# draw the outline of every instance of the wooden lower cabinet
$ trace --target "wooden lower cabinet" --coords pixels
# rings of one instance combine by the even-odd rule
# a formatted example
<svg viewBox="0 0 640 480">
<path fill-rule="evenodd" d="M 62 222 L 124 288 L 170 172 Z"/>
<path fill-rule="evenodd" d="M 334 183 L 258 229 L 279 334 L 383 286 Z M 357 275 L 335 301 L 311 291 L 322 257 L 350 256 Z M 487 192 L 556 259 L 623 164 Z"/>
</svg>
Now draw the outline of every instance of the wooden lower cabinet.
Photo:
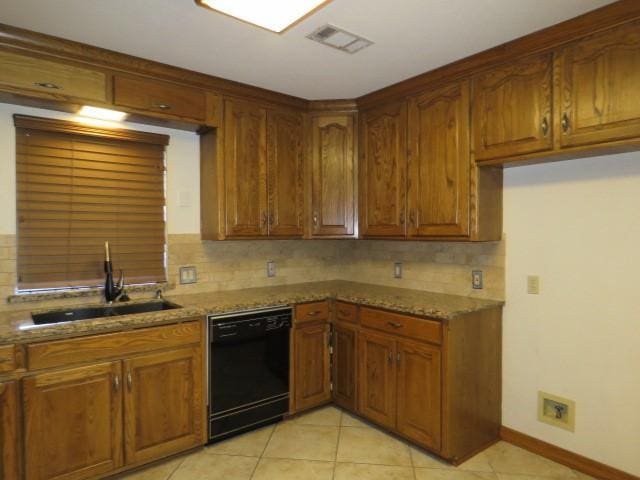
<svg viewBox="0 0 640 480">
<path fill-rule="evenodd" d="M 422 445 L 440 450 L 441 428 L 441 355 L 440 348 L 415 342 L 402 340 L 397 342 L 396 348 L 397 376 L 397 428 L 400 433 Z"/>
<path fill-rule="evenodd" d="M 124 361 L 125 382 L 127 386 L 124 394 L 125 415 L 124 438 L 125 460 L 127 464 L 138 463 L 162 457 L 171 453 L 194 447 L 201 443 L 203 424 L 202 420 L 203 388 L 202 382 L 198 381 L 202 376 L 201 352 L 199 348 L 193 347 L 147 355 Z"/>
<path fill-rule="evenodd" d="M 299 411 L 323 404 L 331 400 L 330 370 L 330 353 L 329 349 L 330 329 L 329 323 L 319 323 L 294 328 L 294 381 L 295 411 Z"/>
<path fill-rule="evenodd" d="M 13 480 L 19 478 L 21 466 L 20 457 L 18 398 L 18 385 L 16 381 L 7 381 L 5 382 L 0 382 L 0 420 L 2 427 L 0 431 L 0 480 Z"/>
<path fill-rule="evenodd" d="M 333 335 L 332 344 L 333 348 L 332 369 L 333 401 L 338 405 L 348 410 L 355 411 L 356 407 L 356 382 L 357 376 L 356 372 L 357 352 L 356 346 L 357 332 L 352 326 L 347 326 L 340 323 L 336 323 L 333 328 Z"/>
<path fill-rule="evenodd" d="M 100 364 L 37 374 L 23 379 L 25 456 L 25 472 L 27 480 L 54 479 L 74 480 L 94 477 L 117 469 L 123 464 L 122 451 L 122 381 L 120 360 Z"/>
<path fill-rule="evenodd" d="M 396 424 L 396 351 L 395 340 L 392 336 L 365 331 L 361 331 L 359 337 L 359 410 L 362 415 L 383 426 L 394 428 Z"/>
</svg>

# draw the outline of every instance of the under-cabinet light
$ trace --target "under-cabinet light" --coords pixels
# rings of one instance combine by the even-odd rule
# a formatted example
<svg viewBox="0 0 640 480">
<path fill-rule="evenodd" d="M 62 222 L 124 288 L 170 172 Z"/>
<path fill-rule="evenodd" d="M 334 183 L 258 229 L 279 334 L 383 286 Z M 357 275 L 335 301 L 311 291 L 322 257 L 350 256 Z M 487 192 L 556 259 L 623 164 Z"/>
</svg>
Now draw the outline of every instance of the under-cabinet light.
<svg viewBox="0 0 640 480">
<path fill-rule="evenodd" d="M 109 109 L 95 107 L 89 106 L 83 106 L 78 112 L 79 116 L 95 119 L 118 122 L 123 120 L 127 117 L 127 113 Z"/>
<path fill-rule="evenodd" d="M 268 1 L 262 0 L 195 0 L 197 4 L 244 21 L 278 33 L 283 31 L 304 17 L 331 1 L 332 0 L 272 0 Z"/>
</svg>

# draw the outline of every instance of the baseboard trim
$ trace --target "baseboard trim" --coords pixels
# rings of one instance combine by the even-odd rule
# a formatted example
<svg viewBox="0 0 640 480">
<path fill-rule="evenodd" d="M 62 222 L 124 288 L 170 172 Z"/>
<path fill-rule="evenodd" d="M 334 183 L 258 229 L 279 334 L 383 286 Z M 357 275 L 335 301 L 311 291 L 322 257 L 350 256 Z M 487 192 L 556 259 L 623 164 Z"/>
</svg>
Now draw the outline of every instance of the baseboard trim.
<svg viewBox="0 0 640 480">
<path fill-rule="evenodd" d="M 640 480 L 638 477 L 615 468 L 553 445 L 515 430 L 502 426 L 500 432 L 501 439 L 512 444 L 586 474 L 604 480 Z"/>
</svg>

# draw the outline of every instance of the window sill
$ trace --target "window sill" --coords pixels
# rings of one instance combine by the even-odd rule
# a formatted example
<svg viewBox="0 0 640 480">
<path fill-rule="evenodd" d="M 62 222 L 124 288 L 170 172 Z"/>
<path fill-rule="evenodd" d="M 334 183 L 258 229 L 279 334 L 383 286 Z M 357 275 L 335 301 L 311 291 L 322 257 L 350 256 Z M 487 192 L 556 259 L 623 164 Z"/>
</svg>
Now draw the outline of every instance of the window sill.
<svg viewBox="0 0 640 480">
<path fill-rule="evenodd" d="M 99 287 L 85 289 L 65 290 L 36 293 L 25 293 L 9 296 L 6 300 L 8 304 L 19 304 L 24 303 L 73 298 L 91 297 L 102 296 L 104 289 Z M 164 292 L 175 287 L 167 283 L 160 283 L 158 284 L 136 285 L 126 286 L 127 293 L 153 292 L 160 289 Z"/>
</svg>

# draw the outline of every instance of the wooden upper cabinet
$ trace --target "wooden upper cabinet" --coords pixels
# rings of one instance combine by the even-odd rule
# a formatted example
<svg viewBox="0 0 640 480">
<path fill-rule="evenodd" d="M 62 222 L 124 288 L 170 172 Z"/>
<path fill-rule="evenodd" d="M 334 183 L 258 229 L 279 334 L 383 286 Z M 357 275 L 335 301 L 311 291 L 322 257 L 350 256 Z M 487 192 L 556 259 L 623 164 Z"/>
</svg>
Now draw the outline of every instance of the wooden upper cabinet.
<svg viewBox="0 0 640 480">
<path fill-rule="evenodd" d="M 45 59 L 18 54 L 7 51 L 0 51 L 0 90 L 4 87 L 17 90 L 24 90 L 26 94 L 38 96 L 42 94 L 48 97 L 64 99 L 70 98 L 105 103 L 107 99 L 107 82 L 105 73 L 98 71 Z"/>
<path fill-rule="evenodd" d="M 441 354 L 439 348 L 410 341 L 399 340 L 397 344 L 397 429 L 402 434 L 424 446 L 439 450 L 441 445 Z"/>
<path fill-rule="evenodd" d="M 358 338 L 358 355 L 360 364 L 358 369 L 359 383 L 358 390 L 359 410 L 362 415 L 381 425 L 395 429 L 396 421 L 396 353 L 394 337 L 361 331 Z"/>
<path fill-rule="evenodd" d="M 473 149 L 476 161 L 514 156 L 551 150 L 553 146 L 552 135 L 553 124 L 552 117 L 552 53 L 544 53 L 490 69 L 473 79 L 473 103 L 472 107 L 473 129 Z"/>
<path fill-rule="evenodd" d="M 12 480 L 20 478 L 21 464 L 21 454 L 19 430 L 18 386 L 16 381 L 3 382 L 5 383 L 0 382 L 0 420 L 2 427 L 0 430 L 0 480 Z"/>
<path fill-rule="evenodd" d="M 404 237 L 406 233 L 406 191 L 407 159 L 406 155 L 407 143 L 407 110 L 405 101 L 376 109 L 363 112 L 360 118 L 360 232 L 363 237 Z"/>
<path fill-rule="evenodd" d="M 410 162 L 408 183 L 409 207 L 409 236 L 469 236 L 469 195 L 470 183 L 469 124 L 469 87 L 467 81 L 424 93 L 409 100 L 409 134 Z"/>
<path fill-rule="evenodd" d="M 301 237 L 303 233 L 303 125 L 302 114 L 275 111 L 270 111 L 267 116 L 267 157 L 268 173 L 267 177 L 268 189 L 268 220 L 270 236 Z"/>
<path fill-rule="evenodd" d="M 559 51 L 557 61 L 560 83 L 560 102 L 558 115 L 560 119 L 560 143 L 562 147 L 568 147 L 622 140 L 640 136 L 640 21 L 635 21 L 616 28 L 599 33 L 568 45 Z"/>
<path fill-rule="evenodd" d="M 27 480 L 59 479 L 76 480 L 100 476 L 122 466 L 122 388 L 121 365 L 118 361 L 40 374 L 24 378 L 23 383 L 24 409 L 24 442 L 28 447 L 25 451 L 25 474 Z"/>
<path fill-rule="evenodd" d="M 266 149 L 266 110 L 251 103 L 226 99 L 224 103 L 224 162 L 225 214 L 226 236 L 230 238 L 264 236 L 268 234 L 267 181 Z"/>
<path fill-rule="evenodd" d="M 125 458 L 126 464 L 137 463 L 162 457 L 203 443 L 203 418 L 204 412 L 202 356 L 201 348 L 191 347 L 143 356 L 124 361 L 124 383 L 125 427 L 124 434 Z"/>
<path fill-rule="evenodd" d="M 184 119 L 199 122 L 204 122 L 207 115 L 207 101 L 204 90 L 177 84 L 139 77 L 123 75 L 114 75 L 114 90 L 113 99 L 115 105 L 140 110 L 170 115 Z"/>
<path fill-rule="evenodd" d="M 327 322 L 297 327 L 294 331 L 295 338 L 294 349 L 295 353 L 294 368 L 295 384 L 294 388 L 295 402 L 295 410 L 298 411 L 314 407 L 330 401 L 331 397 L 330 382 L 330 359 L 329 344 L 330 326 Z"/>
<path fill-rule="evenodd" d="M 313 116 L 311 128 L 311 184 L 312 188 L 310 220 L 312 236 L 321 236 L 346 237 L 353 236 L 355 232 L 354 139 L 354 119 L 353 115 L 343 115 Z"/>
</svg>

